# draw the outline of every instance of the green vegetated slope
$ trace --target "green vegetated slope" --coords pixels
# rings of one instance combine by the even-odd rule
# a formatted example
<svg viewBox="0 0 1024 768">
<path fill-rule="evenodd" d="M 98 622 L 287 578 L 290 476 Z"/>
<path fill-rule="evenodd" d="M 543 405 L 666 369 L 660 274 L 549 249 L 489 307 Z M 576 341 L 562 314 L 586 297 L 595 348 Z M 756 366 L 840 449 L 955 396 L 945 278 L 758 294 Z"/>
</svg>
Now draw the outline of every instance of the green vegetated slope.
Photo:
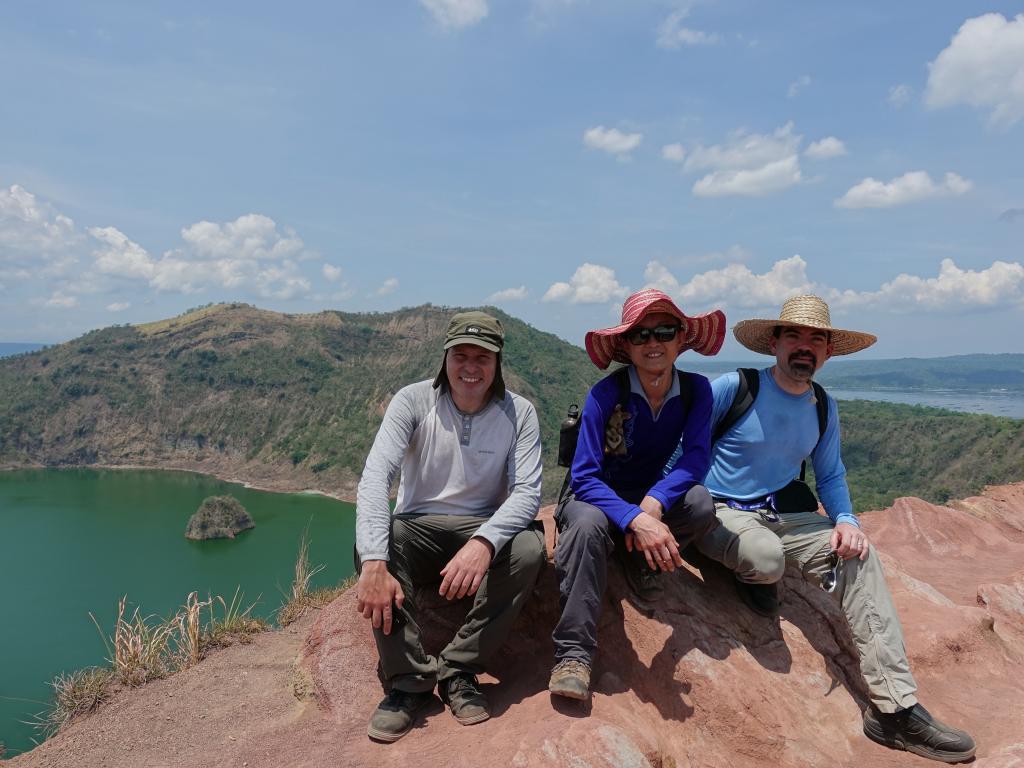
<svg viewBox="0 0 1024 768">
<path fill-rule="evenodd" d="M 855 510 L 859 512 L 884 508 L 899 496 L 915 496 L 934 503 L 975 495 L 986 485 L 1024 480 L 1024 420 L 984 415 L 965 414 L 927 407 L 856 400 L 840 402 L 842 450 Z"/>
<path fill-rule="evenodd" d="M 0 361 L 0 464 L 180 466 L 285 487 L 309 487 L 351 496 L 386 405 L 400 386 L 436 375 L 444 330 L 455 309 L 428 305 L 389 313 L 284 315 L 234 303 L 205 307 L 162 322 L 97 330 L 68 343 Z M 881 508 L 902 494 L 939 501 L 978 492 L 987 483 L 1024 480 L 1023 421 L 880 403 L 852 402 L 841 405 L 845 459 L 857 509 Z M 509 387 L 536 402 L 545 449 L 545 498 L 551 501 L 565 473 L 555 465 L 558 428 L 568 402 L 581 402 L 589 386 L 601 376 L 581 349 L 492 308 L 505 324 L 508 338 L 504 366 Z M 680 362 L 685 368 L 703 360 L 690 354 Z"/>
<path fill-rule="evenodd" d="M 233 473 L 244 478 L 289 477 L 293 483 L 351 495 L 389 398 L 403 385 L 434 376 L 439 368 L 444 330 L 455 309 L 428 305 L 389 313 L 357 314 L 329 312 L 307 315 L 285 315 L 238 304 L 209 306 L 159 323 L 105 328 L 45 350 L 0 361 L 0 461 L 7 464 L 84 465 L 173 465 Z M 599 374 L 581 349 L 492 308 L 505 324 L 507 336 L 504 370 L 509 387 L 535 401 L 542 424 L 549 489 L 561 482 L 554 462 L 558 426 L 571 392 L 579 400 Z"/>
</svg>

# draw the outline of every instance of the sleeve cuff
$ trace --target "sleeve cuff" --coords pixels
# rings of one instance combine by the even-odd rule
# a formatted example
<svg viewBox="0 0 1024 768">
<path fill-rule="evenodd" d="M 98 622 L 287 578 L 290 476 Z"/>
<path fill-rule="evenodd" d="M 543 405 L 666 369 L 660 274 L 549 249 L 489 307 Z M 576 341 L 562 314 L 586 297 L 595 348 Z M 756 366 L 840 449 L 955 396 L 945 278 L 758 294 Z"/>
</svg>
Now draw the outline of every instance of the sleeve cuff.
<svg viewBox="0 0 1024 768">
<path fill-rule="evenodd" d="M 629 524 L 637 517 L 643 513 L 639 506 L 632 506 L 630 510 L 619 522 L 619 526 L 623 532 L 628 531 Z"/>
<path fill-rule="evenodd" d="M 851 513 L 844 513 L 837 516 L 835 520 L 835 524 L 844 523 L 852 525 L 858 528 L 861 528 L 858 518 Z"/>
</svg>

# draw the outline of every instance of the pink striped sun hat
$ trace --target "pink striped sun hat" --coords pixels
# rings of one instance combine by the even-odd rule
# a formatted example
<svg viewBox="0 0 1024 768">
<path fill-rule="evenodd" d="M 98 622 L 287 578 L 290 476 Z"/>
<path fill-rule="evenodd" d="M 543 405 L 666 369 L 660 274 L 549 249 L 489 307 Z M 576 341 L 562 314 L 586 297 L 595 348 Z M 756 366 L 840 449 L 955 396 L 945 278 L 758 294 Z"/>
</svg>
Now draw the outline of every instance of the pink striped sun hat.
<svg viewBox="0 0 1024 768">
<path fill-rule="evenodd" d="M 621 335 L 630 330 L 651 313 L 668 313 L 680 321 L 685 342 L 681 352 L 689 348 L 705 356 L 716 355 L 720 350 L 725 337 L 726 317 L 720 309 L 703 315 L 687 316 L 676 305 L 669 296 L 657 289 L 647 289 L 631 295 L 623 304 L 621 323 L 614 327 L 591 331 L 586 334 L 585 345 L 591 359 L 600 369 L 606 369 L 612 361 L 629 364 L 631 360 L 621 342 Z"/>
</svg>

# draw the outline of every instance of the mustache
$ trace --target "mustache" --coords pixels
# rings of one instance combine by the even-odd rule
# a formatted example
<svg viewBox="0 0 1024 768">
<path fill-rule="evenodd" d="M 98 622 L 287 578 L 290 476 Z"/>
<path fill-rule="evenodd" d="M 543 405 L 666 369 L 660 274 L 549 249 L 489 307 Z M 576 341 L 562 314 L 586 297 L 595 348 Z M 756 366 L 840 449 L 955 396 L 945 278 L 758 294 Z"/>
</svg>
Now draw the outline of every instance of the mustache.
<svg viewBox="0 0 1024 768">
<path fill-rule="evenodd" d="M 787 360 L 791 363 L 807 363 L 816 366 L 817 362 L 817 358 L 812 352 L 804 351 L 799 351 L 791 354 Z"/>
</svg>

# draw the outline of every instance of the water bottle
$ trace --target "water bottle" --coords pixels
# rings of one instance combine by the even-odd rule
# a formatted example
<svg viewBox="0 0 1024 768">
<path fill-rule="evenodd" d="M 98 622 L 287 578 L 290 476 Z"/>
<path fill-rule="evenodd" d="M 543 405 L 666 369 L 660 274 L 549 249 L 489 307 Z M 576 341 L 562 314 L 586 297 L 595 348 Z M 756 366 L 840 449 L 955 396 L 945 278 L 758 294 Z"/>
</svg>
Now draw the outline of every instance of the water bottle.
<svg viewBox="0 0 1024 768">
<path fill-rule="evenodd" d="M 559 436 L 558 457 L 558 465 L 566 468 L 571 467 L 575 452 L 579 434 L 579 423 L 580 413 L 578 405 L 574 403 L 569 406 L 565 420 L 561 423 Z"/>
</svg>

